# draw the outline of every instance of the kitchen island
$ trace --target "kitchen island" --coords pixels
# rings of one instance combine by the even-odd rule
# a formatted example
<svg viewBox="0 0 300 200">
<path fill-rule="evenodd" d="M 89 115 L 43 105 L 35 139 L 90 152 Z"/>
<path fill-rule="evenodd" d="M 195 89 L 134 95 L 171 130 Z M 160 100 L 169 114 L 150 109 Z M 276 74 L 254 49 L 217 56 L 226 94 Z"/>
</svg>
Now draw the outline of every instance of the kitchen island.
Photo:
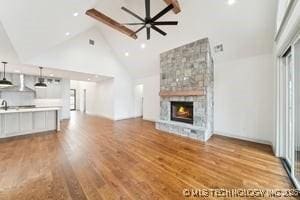
<svg viewBox="0 0 300 200">
<path fill-rule="evenodd" d="M 47 108 L 28 108 L 16 109 L 0 110 L 0 138 L 5 138 L 23 135 L 43 132 L 54 131 L 60 131 L 60 119 L 59 115 L 60 109 L 59 107 L 49 107 Z"/>
</svg>

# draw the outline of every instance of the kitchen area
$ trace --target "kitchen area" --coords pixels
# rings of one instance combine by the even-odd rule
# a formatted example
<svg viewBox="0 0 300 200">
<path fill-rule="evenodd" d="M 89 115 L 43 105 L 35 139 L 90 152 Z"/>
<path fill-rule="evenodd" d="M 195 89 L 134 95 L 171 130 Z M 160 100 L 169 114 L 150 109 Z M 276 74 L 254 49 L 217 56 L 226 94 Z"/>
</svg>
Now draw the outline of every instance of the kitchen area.
<svg viewBox="0 0 300 200">
<path fill-rule="evenodd" d="M 37 133 L 56 132 L 60 130 L 60 120 L 70 120 L 70 92 L 71 91 L 70 84 L 71 80 L 86 81 L 92 82 L 101 80 L 103 77 L 96 76 L 91 74 L 87 74 L 50 68 L 45 68 L 36 66 L 22 65 L 15 65 L 2 62 L 0 77 L 0 139 L 13 137 Z"/>
</svg>

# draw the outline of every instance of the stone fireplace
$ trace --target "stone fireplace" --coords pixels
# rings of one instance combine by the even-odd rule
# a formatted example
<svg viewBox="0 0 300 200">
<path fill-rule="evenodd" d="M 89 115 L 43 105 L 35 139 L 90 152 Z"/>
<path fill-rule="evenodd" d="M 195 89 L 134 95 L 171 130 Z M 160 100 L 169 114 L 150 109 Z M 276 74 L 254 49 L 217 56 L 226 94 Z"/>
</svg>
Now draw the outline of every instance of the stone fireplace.
<svg viewBox="0 0 300 200">
<path fill-rule="evenodd" d="M 214 81 L 213 79 L 214 69 L 213 60 L 211 56 L 209 40 L 205 38 L 163 53 L 160 56 L 160 66 L 161 70 L 160 77 L 160 118 L 156 123 L 156 128 L 160 130 L 203 141 L 207 141 L 213 133 L 213 85 Z"/>
</svg>

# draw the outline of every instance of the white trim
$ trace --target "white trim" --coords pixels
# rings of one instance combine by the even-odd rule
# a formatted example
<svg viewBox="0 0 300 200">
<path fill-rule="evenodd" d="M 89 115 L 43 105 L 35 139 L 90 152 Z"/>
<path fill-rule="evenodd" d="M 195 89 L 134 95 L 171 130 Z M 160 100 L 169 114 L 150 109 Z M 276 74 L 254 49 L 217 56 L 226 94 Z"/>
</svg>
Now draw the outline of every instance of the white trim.
<svg viewBox="0 0 300 200">
<path fill-rule="evenodd" d="M 255 138 L 251 138 L 239 136 L 233 134 L 227 133 L 216 131 L 215 130 L 214 135 L 218 135 L 227 137 L 241 140 L 253 142 L 257 143 L 262 144 L 273 146 L 272 142 L 264 140 L 257 139 Z"/>
<path fill-rule="evenodd" d="M 86 112 L 84 113 L 85 112 L 79 111 L 81 112 L 84 114 L 85 114 L 89 115 L 103 118 L 108 119 L 114 121 L 114 119 L 110 117 L 98 114 L 90 112 Z"/>
<path fill-rule="evenodd" d="M 153 122 L 155 123 L 157 120 L 153 118 L 149 118 L 145 117 L 147 118 L 143 117 L 143 120 Z"/>
<path fill-rule="evenodd" d="M 282 19 L 280 24 L 278 28 L 277 27 L 277 32 L 276 32 L 274 40 L 277 41 L 281 34 L 288 21 L 289 17 L 290 19 L 291 14 L 293 11 L 297 2 L 299 1 L 297 0 L 291 0 L 285 12 L 283 19 Z"/>
<path fill-rule="evenodd" d="M 140 118 L 138 117 L 133 116 L 129 117 L 123 117 L 115 118 L 114 121 L 118 121 L 131 119 Z"/>
</svg>

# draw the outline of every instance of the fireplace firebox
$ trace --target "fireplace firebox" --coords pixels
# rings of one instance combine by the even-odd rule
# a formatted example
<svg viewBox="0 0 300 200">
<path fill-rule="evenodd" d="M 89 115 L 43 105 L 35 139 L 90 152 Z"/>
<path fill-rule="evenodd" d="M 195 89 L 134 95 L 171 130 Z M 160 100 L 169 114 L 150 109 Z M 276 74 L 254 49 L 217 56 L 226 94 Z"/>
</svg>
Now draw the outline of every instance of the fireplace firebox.
<svg viewBox="0 0 300 200">
<path fill-rule="evenodd" d="M 193 124 L 193 102 L 171 102 L 171 120 L 173 121 L 182 122 L 186 123 Z"/>
</svg>

